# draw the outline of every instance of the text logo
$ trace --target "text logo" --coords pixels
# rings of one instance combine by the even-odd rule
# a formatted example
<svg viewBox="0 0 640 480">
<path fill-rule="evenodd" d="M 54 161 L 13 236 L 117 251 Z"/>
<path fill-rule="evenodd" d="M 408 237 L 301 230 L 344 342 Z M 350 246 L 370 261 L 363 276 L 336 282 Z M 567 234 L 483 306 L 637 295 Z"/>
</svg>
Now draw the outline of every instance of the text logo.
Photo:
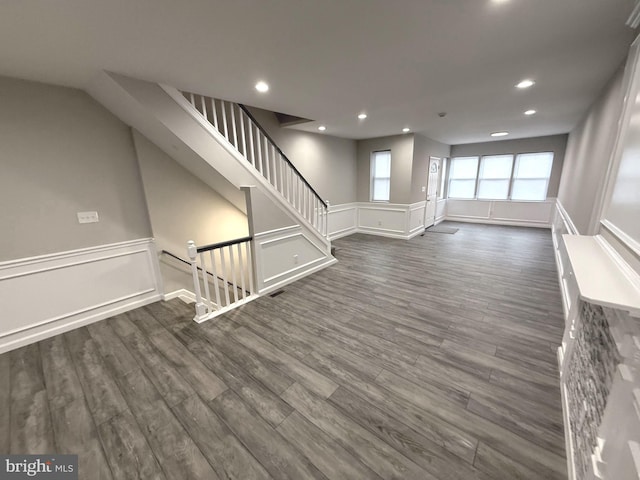
<svg viewBox="0 0 640 480">
<path fill-rule="evenodd" d="M 78 480 L 78 455 L 0 455 L 0 480 L 42 479 L 53 480 Z"/>
</svg>

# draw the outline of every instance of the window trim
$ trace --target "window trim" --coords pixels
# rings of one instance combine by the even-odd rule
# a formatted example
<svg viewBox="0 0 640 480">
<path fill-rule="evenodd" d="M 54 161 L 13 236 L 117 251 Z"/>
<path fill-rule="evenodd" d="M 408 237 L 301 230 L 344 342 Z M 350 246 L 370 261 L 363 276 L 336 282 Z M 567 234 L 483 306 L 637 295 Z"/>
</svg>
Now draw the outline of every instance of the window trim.
<svg viewBox="0 0 640 480">
<path fill-rule="evenodd" d="M 512 172 L 510 193 L 509 196 L 509 200 L 519 202 L 542 202 L 547 201 L 548 197 L 548 193 L 551 177 L 553 172 L 553 168 L 555 159 L 555 151 L 540 151 L 538 152 L 521 152 L 514 155 L 513 171 Z M 516 180 L 514 176 L 515 172 L 515 167 L 519 156 L 526 155 L 531 155 L 534 154 L 552 154 L 551 162 L 551 166 L 548 177 L 540 177 L 528 178 L 525 180 L 545 180 L 545 190 L 544 199 L 540 200 L 528 200 L 512 199 L 513 187 Z"/>
<path fill-rule="evenodd" d="M 450 157 L 451 161 L 449 167 L 447 182 L 447 199 L 451 198 L 455 200 L 477 200 L 478 176 L 479 175 L 480 161 L 481 157 L 476 155 L 468 155 L 466 156 L 454 157 Z M 451 189 L 450 184 L 452 180 L 451 175 L 453 168 L 454 159 L 458 158 L 477 158 L 477 164 L 475 178 L 474 193 L 474 197 L 451 197 L 450 194 Z M 470 178 L 457 178 L 453 180 L 470 180 L 473 178 L 469 177 Z"/>
<path fill-rule="evenodd" d="M 542 150 L 540 151 L 526 151 L 514 153 L 494 153 L 482 155 L 461 155 L 457 157 L 449 156 L 449 167 L 447 172 L 446 191 L 446 195 L 441 198 L 448 199 L 466 201 L 483 201 L 506 202 L 543 202 L 548 201 L 548 194 L 556 158 L 556 152 L 552 150 Z M 538 177 L 529 180 L 546 180 L 545 198 L 541 200 L 527 200 L 513 199 L 512 197 L 515 178 L 514 177 L 517 158 L 522 155 L 539 154 L 552 154 L 551 169 L 548 178 Z M 513 155 L 511 175 L 509 181 L 509 189 L 507 199 L 479 199 L 478 196 L 480 179 L 479 178 L 481 164 L 484 157 L 497 156 Z M 449 196 L 451 178 L 450 173 L 453 162 L 456 158 L 478 158 L 478 167 L 476 173 L 475 181 L 474 198 L 469 198 L 453 197 Z"/>
<path fill-rule="evenodd" d="M 476 200 L 491 201 L 503 201 L 510 200 L 511 191 L 513 182 L 513 176 L 516 156 L 516 154 L 507 153 L 505 154 L 500 154 L 484 155 L 480 157 L 477 180 Z M 491 180 L 507 180 L 508 184 L 506 198 L 479 198 L 480 183 L 481 183 L 480 173 L 482 170 L 482 164 L 485 158 L 492 157 L 506 157 L 511 156 L 511 166 L 510 170 L 509 177 L 507 177 L 492 179 Z M 489 180 L 491 179 L 483 179 L 485 180 Z"/>
<path fill-rule="evenodd" d="M 390 203 L 391 187 L 391 149 L 386 149 L 382 150 L 375 150 L 371 152 L 370 159 L 370 195 L 369 195 L 371 203 Z M 375 164 L 374 164 L 377 153 L 385 153 L 388 152 L 389 156 L 389 177 L 375 177 Z M 374 200 L 374 185 L 376 179 L 387 179 L 389 183 L 389 197 L 385 200 Z"/>
</svg>

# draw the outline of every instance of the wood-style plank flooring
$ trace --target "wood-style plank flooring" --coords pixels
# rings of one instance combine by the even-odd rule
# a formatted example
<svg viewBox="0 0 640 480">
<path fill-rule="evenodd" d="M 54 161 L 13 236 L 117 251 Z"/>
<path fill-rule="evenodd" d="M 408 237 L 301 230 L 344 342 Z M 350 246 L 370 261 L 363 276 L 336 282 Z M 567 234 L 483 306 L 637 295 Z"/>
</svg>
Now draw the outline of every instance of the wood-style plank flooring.
<svg viewBox="0 0 640 480">
<path fill-rule="evenodd" d="M 338 264 L 289 286 L 278 296 L 261 298 L 215 320 L 199 325 L 192 322 L 192 308 L 178 300 L 158 303 L 0 355 L 0 453 L 77 453 L 81 479 L 370 479 L 463 480 L 566 479 L 561 408 L 555 351 L 563 331 L 562 310 L 550 234 L 547 230 L 456 224 L 461 229 L 454 235 L 431 233 L 406 241 L 355 235 L 336 241 Z"/>
</svg>

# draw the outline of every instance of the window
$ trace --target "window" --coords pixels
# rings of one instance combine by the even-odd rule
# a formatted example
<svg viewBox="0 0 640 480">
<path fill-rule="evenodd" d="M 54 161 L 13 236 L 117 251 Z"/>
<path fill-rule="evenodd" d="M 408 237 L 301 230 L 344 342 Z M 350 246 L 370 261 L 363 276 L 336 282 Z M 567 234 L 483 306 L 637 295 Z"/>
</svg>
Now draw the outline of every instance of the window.
<svg viewBox="0 0 640 480">
<path fill-rule="evenodd" d="M 517 155 L 514 170 L 511 200 L 521 200 L 540 201 L 546 199 L 548 187 L 554 156 L 553 152 L 521 154 Z"/>
<path fill-rule="evenodd" d="M 440 173 L 441 177 L 440 180 L 440 184 L 438 194 L 438 199 L 443 199 L 444 197 L 446 183 L 447 171 L 447 158 L 443 158 L 441 161 L 442 168 Z"/>
<path fill-rule="evenodd" d="M 390 198 L 390 175 L 391 151 L 376 151 L 378 152 L 373 152 L 371 160 L 371 201 L 376 202 L 388 202 Z"/>
<path fill-rule="evenodd" d="M 471 199 L 475 198 L 476 181 L 478 170 L 478 157 L 458 157 L 452 159 L 450 167 L 448 194 L 449 198 Z"/>
<path fill-rule="evenodd" d="M 513 165 L 513 155 L 495 155 L 491 156 L 484 156 L 481 160 L 478 178 L 478 190 L 477 199 L 507 200 L 509 193 L 509 188 Z"/>
</svg>

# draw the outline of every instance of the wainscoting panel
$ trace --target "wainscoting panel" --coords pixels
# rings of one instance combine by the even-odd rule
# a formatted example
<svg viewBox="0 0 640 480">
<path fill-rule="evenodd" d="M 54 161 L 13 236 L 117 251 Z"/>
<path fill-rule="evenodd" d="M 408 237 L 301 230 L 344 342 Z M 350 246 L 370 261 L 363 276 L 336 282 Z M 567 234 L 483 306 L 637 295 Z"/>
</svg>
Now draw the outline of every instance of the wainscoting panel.
<svg viewBox="0 0 640 480">
<path fill-rule="evenodd" d="M 469 200 L 447 199 L 446 219 L 454 221 L 476 222 L 481 223 L 550 228 L 555 208 L 556 200 L 554 199 L 538 202 L 501 201 L 479 200 Z"/>
<path fill-rule="evenodd" d="M 336 259 L 322 250 L 305 236 L 302 229 L 298 224 L 293 226 L 269 232 L 255 234 L 255 257 L 258 294 L 266 294 L 296 280 L 335 263 Z"/>
<path fill-rule="evenodd" d="M 416 233 L 421 233 L 424 229 L 424 221 L 426 205 L 426 201 L 414 204 L 410 206 L 409 215 L 409 235 L 412 235 Z"/>
<path fill-rule="evenodd" d="M 359 231 L 375 233 L 386 236 L 399 237 L 406 235 L 406 219 L 407 205 L 379 204 L 368 204 L 365 206 L 359 205 L 358 228 Z"/>
<path fill-rule="evenodd" d="M 445 220 L 446 215 L 447 211 L 447 203 L 448 203 L 447 199 L 438 199 L 437 202 L 436 209 L 436 213 L 435 224 L 441 223 L 441 222 Z"/>
<path fill-rule="evenodd" d="M 159 268 L 154 241 L 150 239 L 132 241 L 0 263 L 0 310 L 4 319 L 0 328 L 0 353 L 25 345 L 160 299 L 161 295 Z"/>
<path fill-rule="evenodd" d="M 331 240 L 334 240 L 353 233 L 357 232 L 358 204 L 356 203 L 351 203 L 349 204 L 343 204 L 329 207 L 328 218 L 329 236 Z"/>
</svg>

